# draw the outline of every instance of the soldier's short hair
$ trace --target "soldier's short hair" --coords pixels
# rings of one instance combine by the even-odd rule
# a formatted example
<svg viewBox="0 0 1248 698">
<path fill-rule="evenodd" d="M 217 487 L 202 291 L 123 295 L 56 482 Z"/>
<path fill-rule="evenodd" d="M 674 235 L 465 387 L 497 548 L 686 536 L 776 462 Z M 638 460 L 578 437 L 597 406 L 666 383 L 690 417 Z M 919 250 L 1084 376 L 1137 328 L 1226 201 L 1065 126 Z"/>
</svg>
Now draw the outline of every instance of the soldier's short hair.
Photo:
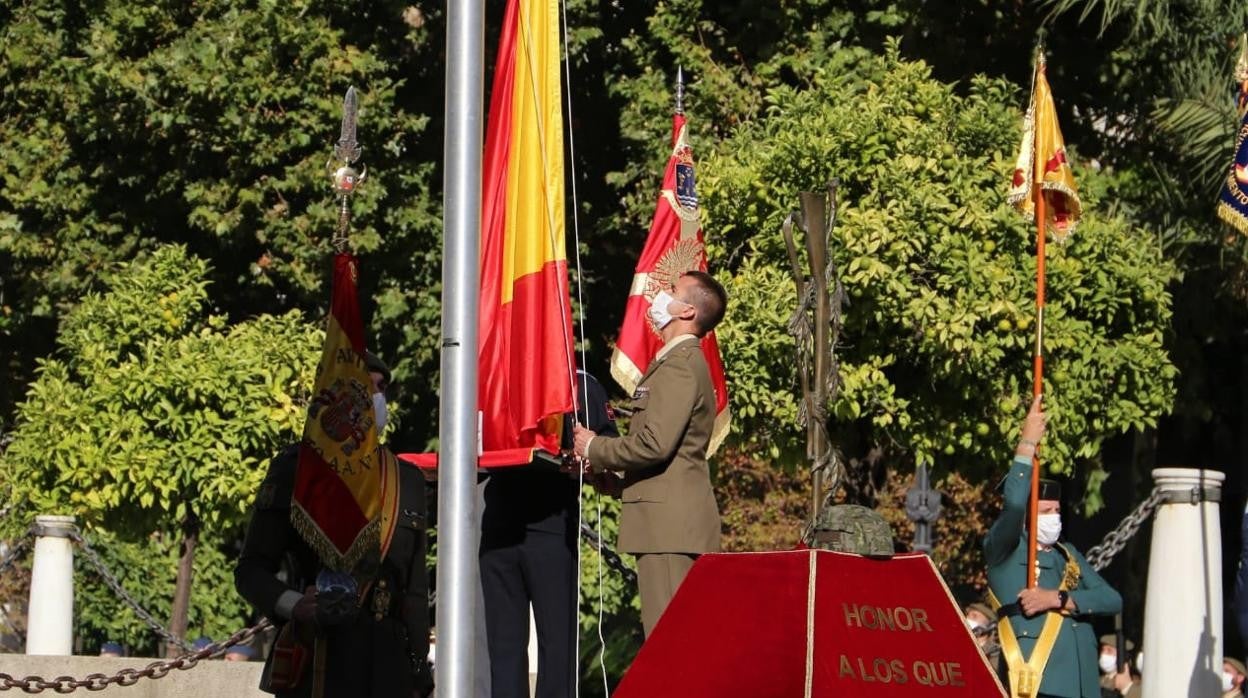
<svg viewBox="0 0 1248 698">
<path fill-rule="evenodd" d="M 695 289 L 689 302 L 697 308 L 696 322 L 700 335 L 704 335 L 710 332 L 720 323 L 724 316 L 728 302 L 727 293 L 723 286 L 711 276 L 705 272 L 699 271 L 688 271 L 683 276 L 695 280 Z"/>
</svg>

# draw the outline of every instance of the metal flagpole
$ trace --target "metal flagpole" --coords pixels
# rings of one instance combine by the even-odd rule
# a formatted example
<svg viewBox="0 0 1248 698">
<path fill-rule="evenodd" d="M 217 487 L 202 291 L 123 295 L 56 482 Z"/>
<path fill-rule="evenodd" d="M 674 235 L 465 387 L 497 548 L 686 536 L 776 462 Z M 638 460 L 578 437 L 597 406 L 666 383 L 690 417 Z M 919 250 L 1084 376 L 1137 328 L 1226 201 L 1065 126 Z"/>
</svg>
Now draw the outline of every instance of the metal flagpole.
<svg viewBox="0 0 1248 698">
<path fill-rule="evenodd" d="M 444 154 L 445 162 L 441 376 L 440 393 L 438 530 L 436 626 L 438 630 L 436 695 L 440 698 L 469 698 L 472 694 L 474 668 L 475 592 L 480 582 L 474 533 L 479 525 L 475 491 L 478 450 L 477 440 L 479 249 L 483 144 L 484 0 L 459 0 L 447 4 L 447 58 Z"/>
</svg>

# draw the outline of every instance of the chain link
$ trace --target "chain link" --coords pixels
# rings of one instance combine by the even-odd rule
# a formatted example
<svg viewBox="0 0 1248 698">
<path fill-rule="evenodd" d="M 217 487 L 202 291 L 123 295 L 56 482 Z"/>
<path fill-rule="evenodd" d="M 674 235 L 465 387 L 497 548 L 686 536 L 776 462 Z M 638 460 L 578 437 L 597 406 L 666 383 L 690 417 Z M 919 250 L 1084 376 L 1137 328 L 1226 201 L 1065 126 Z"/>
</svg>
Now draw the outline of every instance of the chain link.
<svg viewBox="0 0 1248 698">
<path fill-rule="evenodd" d="M 1101 543 L 1088 550 L 1087 559 L 1094 569 L 1099 572 L 1106 568 L 1125 546 L 1128 541 L 1134 537 L 1145 522 L 1149 519 L 1162 499 L 1162 494 L 1160 488 L 1155 488 L 1147 499 L 1143 502 L 1132 512 L 1112 531 L 1105 536 Z"/>
<path fill-rule="evenodd" d="M 0 576 L 6 573 L 10 567 L 12 567 L 33 544 L 34 538 L 33 527 L 25 532 L 12 546 L 0 562 Z"/>
<path fill-rule="evenodd" d="M 70 538 L 80 546 L 87 559 L 110 589 L 156 634 L 166 642 L 174 645 L 185 651 L 191 650 L 191 646 L 182 638 L 175 636 L 166 629 L 127 592 L 116 577 L 106 566 L 98 554 L 77 530 L 72 530 L 69 534 Z"/>
<path fill-rule="evenodd" d="M 165 677 L 171 670 L 187 670 L 193 668 L 202 660 L 213 658 L 225 653 L 229 647 L 246 642 L 273 626 L 268 619 L 262 619 L 257 625 L 237 631 L 228 638 L 197 651 L 187 653 L 171 659 L 153 662 L 142 669 L 124 668 L 110 676 L 99 673 L 90 674 L 80 679 L 67 676 L 59 676 L 50 680 L 34 675 L 17 678 L 0 671 L 0 691 L 19 689 L 28 694 L 34 694 L 49 690 L 64 694 L 71 693 L 82 687 L 90 691 L 100 691 L 112 684 L 131 686 L 143 678 L 158 679 Z"/>
<path fill-rule="evenodd" d="M 636 572 L 626 565 L 620 555 L 605 544 L 601 542 L 597 532 L 586 522 L 582 522 L 580 529 L 582 538 L 595 548 L 600 548 L 603 559 L 609 567 L 619 573 L 629 583 L 635 583 L 637 578 Z"/>
</svg>

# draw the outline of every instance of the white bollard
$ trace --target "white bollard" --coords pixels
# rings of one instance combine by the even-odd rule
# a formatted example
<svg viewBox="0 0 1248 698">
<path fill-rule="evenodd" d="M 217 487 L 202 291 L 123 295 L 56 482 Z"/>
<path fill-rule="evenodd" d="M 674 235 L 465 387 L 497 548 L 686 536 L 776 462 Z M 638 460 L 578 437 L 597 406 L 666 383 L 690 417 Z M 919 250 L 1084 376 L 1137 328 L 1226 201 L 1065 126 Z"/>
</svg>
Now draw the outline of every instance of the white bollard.
<svg viewBox="0 0 1248 698">
<path fill-rule="evenodd" d="M 1145 610 L 1143 652 L 1147 654 L 1142 677 L 1143 698 L 1218 698 L 1221 694 L 1223 637 L 1222 570 L 1219 504 L 1224 473 L 1214 471 L 1182 468 L 1160 468 L 1153 470 L 1153 478 L 1163 497 L 1154 515 Z"/>
<path fill-rule="evenodd" d="M 73 638 L 73 558 L 72 541 L 68 536 L 74 528 L 74 516 L 36 516 L 36 538 L 32 568 L 27 627 L 26 655 L 71 655 Z"/>
</svg>

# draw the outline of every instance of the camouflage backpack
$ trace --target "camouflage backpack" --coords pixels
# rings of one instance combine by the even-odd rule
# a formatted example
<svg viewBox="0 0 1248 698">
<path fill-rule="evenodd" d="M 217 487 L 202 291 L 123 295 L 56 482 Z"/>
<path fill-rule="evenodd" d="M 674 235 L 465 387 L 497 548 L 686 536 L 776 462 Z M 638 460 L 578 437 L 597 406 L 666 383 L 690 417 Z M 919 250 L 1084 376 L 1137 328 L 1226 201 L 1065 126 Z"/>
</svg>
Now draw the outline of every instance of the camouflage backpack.
<svg viewBox="0 0 1248 698">
<path fill-rule="evenodd" d="M 892 532 L 888 523 L 876 512 L 863 506 L 850 504 L 838 504 L 824 507 L 808 530 L 806 541 L 810 547 L 869 556 L 891 556 L 894 551 Z"/>
</svg>

